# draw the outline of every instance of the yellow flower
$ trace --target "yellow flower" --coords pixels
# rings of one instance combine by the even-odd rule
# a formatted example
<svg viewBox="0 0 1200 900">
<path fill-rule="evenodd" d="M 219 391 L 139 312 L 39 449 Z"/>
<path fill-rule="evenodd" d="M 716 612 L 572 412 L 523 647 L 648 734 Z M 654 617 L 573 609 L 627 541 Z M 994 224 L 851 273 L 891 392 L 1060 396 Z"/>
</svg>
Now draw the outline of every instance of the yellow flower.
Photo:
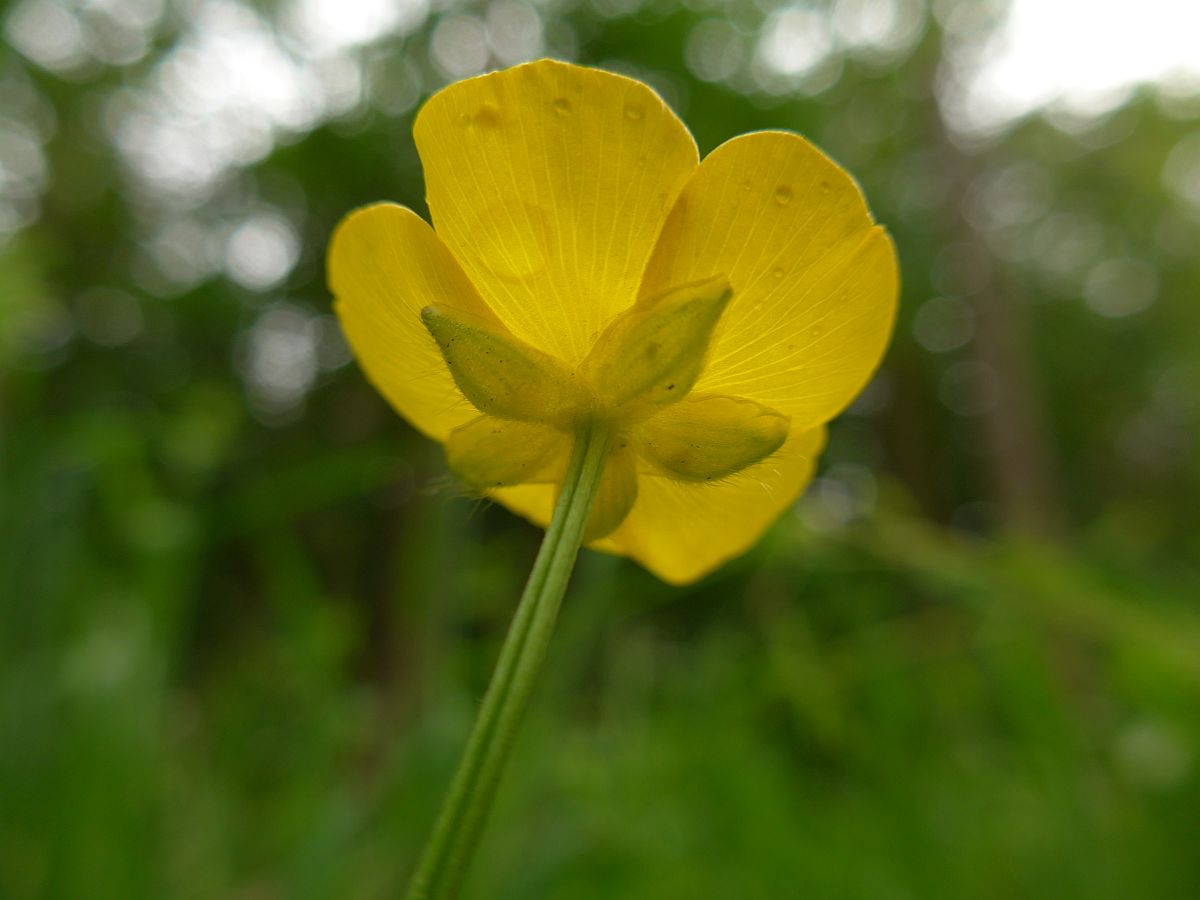
<svg viewBox="0 0 1200 900">
<path fill-rule="evenodd" d="M 801 492 L 824 445 L 824 424 L 849 404 L 877 367 L 893 327 L 898 269 L 890 237 L 872 220 L 853 178 L 802 138 L 787 132 L 752 133 L 730 140 L 701 161 L 688 130 L 651 89 L 637 81 L 599 70 L 545 60 L 452 84 L 432 97 L 420 111 L 414 128 L 434 229 L 402 205 L 378 204 L 354 211 L 338 226 L 329 250 L 329 279 L 346 336 L 373 383 L 416 428 L 446 445 L 449 467 L 470 484 L 543 527 L 548 522 L 574 436 L 588 422 L 602 421 L 614 436 L 587 534 L 591 546 L 632 557 L 668 582 L 687 583 L 746 550 Z"/>
</svg>

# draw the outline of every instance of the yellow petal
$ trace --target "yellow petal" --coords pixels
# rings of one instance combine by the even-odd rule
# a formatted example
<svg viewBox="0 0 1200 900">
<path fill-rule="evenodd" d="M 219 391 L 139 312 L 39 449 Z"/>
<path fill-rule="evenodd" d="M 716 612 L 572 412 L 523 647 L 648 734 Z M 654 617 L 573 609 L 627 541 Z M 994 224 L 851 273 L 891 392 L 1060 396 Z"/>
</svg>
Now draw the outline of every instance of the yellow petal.
<svg viewBox="0 0 1200 900">
<path fill-rule="evenodd" d="M 584 397 L 577 388 L 574 376 L 558 360 L 518 339 L 497 322 L 436 306 L 430 306 L 421 311 L 422 321 L 439 346 L 451 375 L 465 397 L 481 412 L 502 418 L 530 422 L 552 423 L 568 427 L 581 415 Z"/>
<path fill-rule="evenodd" d="M 327 262 L 329 285 L 336 299 L 335 308 L 350 345 L 373 384 L 412 425 L 434 439 L 444 440 L 450 431 L 479 415 L 463 398 L 450 375 L 439 349 L 421 322 L 421 309 L 435 302 L 485 319 L 490 313 L 465 274 L 431 228 L 409 209 L 385 202 L 355 210 L 341 221 L 331 239 Z"/>
<path fill-rule="evenodd" d="M 634 504 L 638 494 L 638 478 L 634 456 L 627 443 L 621 442 L 610 450 L 601 480 L 585 530 L 584 541 L 593 541 L 607 536 L 624 521 Z"/>
<path fill-rule="evenodd" d="M 522 422 L 506 421 L 489 416 L 480 417 L 454 430 L 446 442 L 447 463 L 453 473 L 473 488 L 484 490 L 548 478 L 551 471 L 560 476 L 561 461 L 570 448 L 569 439 L 563 433 L 545 426 Z"/>
<path fill-rule="evenodd" d="M 897 265 L 890 237 L 872 221 L 857 185 L 844 171 L 798 135 L 765 131 L 736 138 L 718 148 L 704 160 L 679 197 L 650 261 L 640 293 L 645 298 L 671 286 L 719 274 L 729 278 L 734 296 L 715 335 L 708 365 L 695 390 L 751 398 L 791 417 L 794 429 L 807 430 L 828 420 L 851 401 L 879 364 L 892 329 L 898 289 Z"/>
<path fill-rule="evenodd" d="M 583 359 L 601 328 L 633 302 L 644 265 L 677 194 L 697 163 L 696 147 L 685 127 L 652 90 L 639 82 L 610 73 L 546 59 L 453 84 L 432 97 L 418 115 L 413 132 L 424 167 L 429 205 L 436 229 L 496 313 L 517 336 L 573 365 Z"/>
<path fill-rule="evenodd" d="M 628 555 L 671 584 L 685 584 L 695 580 L 752 547 L 771 523 L 792 504 L 812 476 L 816 459 L 824 445 L 824 428 L 793 434 L 773 456 L 719 483 L 687 483 L 663 477 L 640 477 L 638 501 L 628 518 L 600 547 Z"/>
<path fill-rule="evenodd" d="M 602 334 L 581 368 L 598 394 L 614 409 L 631 405 L 649 408 L 678 402 L 690 391 L 700 373 L 713 330 L 731 297 L 728 281 L 722 278 L 714 278 L 673 289 L 662 296 L 635 306 L 618 317 Z"/>
<path fill-rule="evenodd" d="M 637 426 L 635 439 L 639 452 L 668 476 L 694 482 L 717 481 L 728 477 L 768 457 L 784 444 L 789 430 L 789 419 L 776 411 L 750 400 L 714 395 L 691 394 L 682 402 L 666 407 Z"/>
<path fill-rule="evenodd" d="M 594 548 L 631 557 L 665 581 L 679 585 L 695 581 L 727 561 L 745 552 L 796 498 L 812 476 L 816 459 L 824 446 L 825 434 L 823 427 L 807 432 L 793 432 L 783 447 L 769 459 L 719 483 L 692 484 L 659 477 L 639 477 L 637 502 L 621 526 L 610 536 L 593 544 Z M 555 488 L 548 485 L 525 485 L 497 490 L 491 495 L 508 508 L 545 528 L 555 499 Z"/>
</svg>

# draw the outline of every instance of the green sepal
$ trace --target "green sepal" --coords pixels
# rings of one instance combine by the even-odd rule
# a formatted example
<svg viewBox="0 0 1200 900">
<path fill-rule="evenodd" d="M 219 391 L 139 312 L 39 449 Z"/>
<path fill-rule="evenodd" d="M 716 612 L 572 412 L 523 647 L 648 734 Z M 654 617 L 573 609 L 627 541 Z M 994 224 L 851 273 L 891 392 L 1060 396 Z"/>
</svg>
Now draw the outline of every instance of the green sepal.
<svg viewBox="0 0 1200 900">
<path fill-rule="evenodd" d="M 618 438 L 610 449 L 584 533 L 584 541 L 588 542 L 601 539 L 619 527 L 628 515 L 636 501 L 638 490 L 636 463 L 634 455 L 624 439 Z"/>
<path fill-rule="evenodd" d="M 634 432 L 639 453 L 667 476 L 692 482 L 709 482 L 728 477 L 768 457 L 785 443 L 790 429 L 790 418 L 775 410 L 751 400 L 717 395 L 692 395 L 680 403 L 665 408 L 639 424 Z"/>
<path fill-rule="evenodd" d="M 451 375 L 466 399 L 481 412 L 503 419 L 550 424 L 560 427 L 570 427 L 579 419 L 584 402 L 573 375 L 561 362 L 514 336 L 496 321 L 440 306 L 430 306 L 421 311 L 422 321 L 440 348 Z"/>
<path fill-rule="evenodd" d="M 728 281 L 723 276 L 678 287 L 652 300 L 638 303 L 615 320 L 601 335 L 582 366 L 582 371 L 603 403 L 616 413 L 637 417 L 652 411 L 656 407 L 677 402 L 687 394 L 701 373 L 712 334 L 732 295 Z"/>
<path fill-rule="evenodd" d="M 532 423 L 502 420 L 485 414 L 451 432 L 445 444 L 447 463 L 451 471 L 466 484 L 480 491 L 549 479 L 553 475 L 561 476 L 569 446 L 567 435 L 548 427 Z"/>
</svg>

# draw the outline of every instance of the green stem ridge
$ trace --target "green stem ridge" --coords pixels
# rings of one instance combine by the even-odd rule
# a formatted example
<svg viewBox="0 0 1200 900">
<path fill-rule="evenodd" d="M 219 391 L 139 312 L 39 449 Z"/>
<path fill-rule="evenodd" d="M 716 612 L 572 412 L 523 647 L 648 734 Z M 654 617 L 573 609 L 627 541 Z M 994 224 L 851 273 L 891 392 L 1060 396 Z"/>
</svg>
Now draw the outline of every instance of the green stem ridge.
<svg viewBox="0 0 1200 900">
<path fill-rule="evenodd" d="M 548 645 L 602 475 L 612 433 L 602 426 L 593 426 L 579 433 L 551 520 L 520 601 L 461 760 L 430 837 L 409 886 L 406 900 L 443 900 L 456 896 L 481 834 L 520 721 L 527 706 Z"/>
</svg>

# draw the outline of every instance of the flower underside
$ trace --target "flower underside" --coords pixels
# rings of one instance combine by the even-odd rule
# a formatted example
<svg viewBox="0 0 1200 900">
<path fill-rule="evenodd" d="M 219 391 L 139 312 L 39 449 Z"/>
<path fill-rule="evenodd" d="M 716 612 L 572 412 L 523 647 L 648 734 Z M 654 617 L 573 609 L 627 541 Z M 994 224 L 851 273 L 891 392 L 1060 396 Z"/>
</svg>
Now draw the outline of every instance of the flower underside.
<svg viewBox="0 0 1200 900">
<path fill-rule="evenodd" d="M 561 480 L 572 440 L 583 430 L 600 424 L 611 433 L 611 449 L 584 539 L 597 540 L 621 525 L 637 498 L 638 473 L 698 484 L 724 479 L 770 456 L 787 440 L 790 418 L 754 400 L 691 391 L 702 371 L 713 334 L 733 293 L 724 276 L 679 286 L 659 296 L 639 301 L 618 317 L 601 333 L 584 360 L 573 367 L 517 338 L 495 315 L 437 305 L 424 308 L 421 321 L 432 335 L 460 392 L 482 415 L 452 431 L 445 447 L 450 468 L 461 479 L 479 491 L 530 483 L 552 483 Z"/>
<path fill-rule="evenodd" d="M 340 323 L 369 380 L 416 429 L 447 447 L 452 467 L 475 489 L 541 527 L 549 527 L 572 449 L 602 440 L 609 470 L 589 539 L 597 549 L 629 556 L 669 583 L 689 584 L 750 547 L 811 481 L 829 421 L 847 406 L 877 368 L 892 329 L 898 289 L 895 249 L 849 174 L 799 135 L 769 130 L 733 137 L 702 158 L 687 128 L 648 86 L 622 76 L 548 59 L 451 84 L 431 97 L 416 117 L 413 136 L 424 168 L 429 221 L 397 203 L 375 203 L 348 214 L 331 238 L 327 269 Z"/>
</svg>

